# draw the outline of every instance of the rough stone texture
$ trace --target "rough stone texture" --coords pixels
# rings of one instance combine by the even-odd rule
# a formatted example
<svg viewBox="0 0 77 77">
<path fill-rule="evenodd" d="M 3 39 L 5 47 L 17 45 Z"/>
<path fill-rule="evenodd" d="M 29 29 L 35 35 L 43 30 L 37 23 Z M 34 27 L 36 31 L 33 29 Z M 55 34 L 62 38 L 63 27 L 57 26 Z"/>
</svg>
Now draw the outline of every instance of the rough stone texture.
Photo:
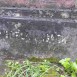
<svg viewBox="0 0 77 77">
<path fill-rule="evenodd" d="M 44 58 L 49 57 L 56 57 L 61 58 L 70 57 L 74 60 L 76 58 L 77 54 L 77 17 L 76 15 L 77 11 L 76 9 L 72 11 L 73 10 L 67 9 L 53 9 L 49 10 L 41 9 L 43 10 L 35 9 L 30 9 L 25 8 L 24 10 L 12 8 L 5 8 L 0 10 L 0 55 L 2 58 L 15 59 L 27 57 L 32 57 L 32 56 Z"/>
<path fill-rule="evenodd" d="M 77 26 L 76 24 L 68 23 L 64 24 L 66 23 L 56 24 L 58 23 L 43 22 L 39 21 L 35 22 L 27 21 L 29 22 L 9 22 L 11 23 L 7 22 L 5 23 L 8 29 L 4 30 L 0 30 L 1 34 L 0 35 L 1 36 L 0 39 L 0 51 L 1 55 L 14 58 L 31 57 L 33 56 L 38 57 L 44 58 L 45 57 L 57 57 L 61 58 L 70 57 L 74 59 L 76 58 L 77 54 Z"/>
<path fill-rule="evenodd" d="M 42 7 L 44 8 L 45 6 L 49 8 L 50 7 L 51 7 L 51 0 L 42 0 L 42 3 L 41 0 L 38 1 L 34 0 L 36 1 L 30 0 L 32 1 L 20 0 L 21 1 L 15 0 L 14 3 L 10 0 L 5 1 L 3 0 L 3 2 L 1 1 L 4 5 L 4 1 L 6 5 L 4 6 L 8 5 L 8 1 L 10 4 L 10 6 L 16 3 L 17 4 L 21 6 L 22 3 L 23 5 L 23 1 L 25 1 L 25 4 L 29 7 L 33 7 L 31 8 L 26 9 L 21 8 L 19 9 L 15 8 L 13 11 L 13 8 L 6 10 L 8 8 L 2 9 L 0 7 L 0 56 L 2 56 L 4 58 L 14 59 L 28 57 L 32 57 L 32 56 L 44 58 L 49 57 L 56 57 L 61 58 L 70 57 L 74 60 L 76 58 L 77 54 L 77 46 L 76 48 L 77 42 L 77 10 L 75 9 L 53 9 L 52 7 L 50 10 L 46 9 L 42 9 Z M 62 2 L 60 3 L 61 0 L 56 0 L 61 4 L 60 6 L 64 3 Z M 34 9 L 32 8 L 34 7 L 39 7 L 35 9 Z M 68 8 L 65 4 L 63 6 Z M 70 5 L 72 6 L 70 1 Z M 70 0 L 73 1 L 75 0 Z M 41 9 L 38 8 L 40 7 Z M 67 0 L 63 0 L 65 1 Z M 56 5 L 57 7 L 57 4 Z"/>
</svg>

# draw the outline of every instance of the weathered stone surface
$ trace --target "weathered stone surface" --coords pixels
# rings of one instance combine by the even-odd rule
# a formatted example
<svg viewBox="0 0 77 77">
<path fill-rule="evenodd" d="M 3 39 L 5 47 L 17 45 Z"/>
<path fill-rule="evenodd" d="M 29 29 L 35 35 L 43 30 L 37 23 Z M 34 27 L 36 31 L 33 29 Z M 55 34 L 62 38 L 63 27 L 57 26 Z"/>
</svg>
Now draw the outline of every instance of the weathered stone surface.
<svg viewBox="0 0 77 77">
<path fill-rule="evenodd" d="M 0 16 L 0 56 L 3 58 L 15 59 L 20 58 L 28 57 L 32 57 L 32 56 L 44 58 L 49 57 L 56 57 L 60 58 L 71 57 L 73 59 L 75 59 L 77 55 L 77 23 L 77 19 L 76 15 L 77 11 L 75 8 L 75 10 L 65 9 L 52 9 L 48 10 L 42 9 L 41 10 L 37 9 L 28 9 L 26 8 L 22 11 L 20 10 L 24 8 L 20 8 L 16 9 L 10 8 L 7 9 L 9 10 L 3 9 L 1 7 Z M 53 16 L 52 14 L 53 12 Z"/>
<path fill-rule="evenodd" d="M 4 30 L 0 30 L 0 52 L 3 52 L 3 55 L 6 55 L 15 58 L 30 57 L 32 56 L 44 58 L 45 57 L 60 57 L 58 58 L 70 57 L 74 59 L 77 55 L 76 56 L 77 52 L 77 46 L 76 48 L 77 41 L 76 43 L 77 35 L 77 25 L 73 23 L 74 24 L 70 23 L 63 23 L 59 24 L 57 23 L 43 22 L 39 21 L 35 22 L 36 21 L 32 22 L 31 21 L 25 22 L 14 22 L 10 21 L 12 22 L 7 21 L 9 22 L 4 22 L 2 23 L 1 21 L 1 24 L 5 24 L 5 26 L 9 29 Z"/>
<path fill-rule="evenodd" d="M 0 9 L 0 56 L 3 58 L 15 59 L 20 58 L 28 57 L 32 57 L 32 56 L 44 58 L 49 57 L 57 57 L 61 58 L 70 57 L 73 59 L 75 59 L 77 55 L 77 46 L 76 48 L 77 42 L 77 10 L 75 9 L 53 9 L 55 8 L 50 9 L 36 8 L 38 9 L 26 8 L 17 8 L 9 7 L 11 8 L 3 7 L 1 8 Z"/>
</svg>

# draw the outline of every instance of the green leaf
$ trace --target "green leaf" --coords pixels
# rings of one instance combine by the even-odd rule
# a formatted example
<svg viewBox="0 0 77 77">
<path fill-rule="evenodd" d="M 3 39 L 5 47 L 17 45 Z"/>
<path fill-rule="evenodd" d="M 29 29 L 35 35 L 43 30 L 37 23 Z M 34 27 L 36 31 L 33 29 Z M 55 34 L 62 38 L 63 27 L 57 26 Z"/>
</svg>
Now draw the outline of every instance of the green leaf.
<svg viewBox="0 0 77 77">
<path fill-rule="evenodd" d="M 62 77 L 66 77 L 63 75 L 59 76 Z"/>
<path fill-rule="evenodd" d="M 70 58 L 66 58 L 59 61 L 59 63 L 60 63 L 64 66 L 66 70 L 70 69 L 71 65 L 70 66 L 71 61 L 70 63 Z"/>
<path fill-rule="evenodd" d="M 72 72 L 71 77 L 76 77 L 76 76 L 75 72 Z"/>
<path fill-rule="evenodd" d="M 72 62 L 71 66 L 71 70 L 76 72 L 77 74 L 77 66 L 76 62 Z"/>
</svg>

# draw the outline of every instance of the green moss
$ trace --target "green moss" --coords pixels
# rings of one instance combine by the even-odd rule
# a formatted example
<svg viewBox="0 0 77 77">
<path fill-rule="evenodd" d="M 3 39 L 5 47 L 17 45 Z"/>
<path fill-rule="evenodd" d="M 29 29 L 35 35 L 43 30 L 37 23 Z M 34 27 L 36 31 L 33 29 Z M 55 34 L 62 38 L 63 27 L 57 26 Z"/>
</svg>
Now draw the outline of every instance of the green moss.
<svg viewBox="0 0 77 77">
<path fill-rule="evenodd" d="M 52 63 L 59 63 L 59 60 L 61 59 L 57 58 L 51 57 L 49 58 L 45 58 L 46 60 Z"/>
<path fill-rule="evenodd" d="M 41 62 L 45 60 L 46 60 L 52 63 L 59 63 L 59 60 L 61 59 L 57 58 L 52 58 L 54 57 L 46 58 L 40 58 L 32 57 L 27 59 L 33 62 Z"/>
<path fill-rule="evenodd" d="M 32 57 L 27 59 L 30 61 L 35 62 L 40 62 L 44 61 L 40 58 Z"/>
</svg>

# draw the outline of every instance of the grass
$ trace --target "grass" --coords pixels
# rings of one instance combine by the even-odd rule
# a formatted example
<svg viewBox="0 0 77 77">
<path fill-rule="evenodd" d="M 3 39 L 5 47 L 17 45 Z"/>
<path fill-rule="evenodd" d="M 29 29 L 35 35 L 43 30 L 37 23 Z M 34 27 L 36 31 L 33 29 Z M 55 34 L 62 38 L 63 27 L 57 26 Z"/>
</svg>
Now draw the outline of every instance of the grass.
<svg viewBox="0 0 77 77">
<path fill-rule="evenodd" d="M 77 69 L 71 68 L 67 69 L 66 71 L 66 69 L 68 66 L 69 68 L 68 63 L 72 63 L 69 65 L 72 67 L 72 64 L 76 64 L 74 63 L 70 61 L 71 62 L 67 61 L 70 59 L 66 58 L 68 59 L 64 59 L 60 60 L 58 64 L 56 63 L 51 63 L 51 62 L 47 60 L 42 60 L 44 61 L 41 60 L 40 62 L 36 61 L 38 62 L 33 62 L 28 60 L 22 61 L 16 61 L 10 60 L 6 61 L 6 65 L 8 68 L 9 69 L 5 72 L 5 76 L 3 77 L 70 77 L 68 76 L 72 77 L 76 77 L 75 74 L 76 74 L 75 70 L 77 70 Z M 74 70 L 73 71 L 72 75 L 71 76 L 71 71 L 69 75 L 69 73 L 68 72 L 70 71 Z M 63 64 L 63 66 L 60 65 Z M 71 70 L 69 69 L 73 69 Z M 77 64 L 77 61 L 76 62 Z M 62 64 L 59 64 L 60 63 Z"/>
<path fill-rule="evenodd" d="M 16 61 L 12 61 L 8 60 L 6 63 L 6 64 L 9 69 L 5 74 L 5 77 L 57 77 L 55 76 L 60 77 L 60 75 L 57 70 L 58 67 L 55 65 L 55 66 L 50 63 L 49 61 L 45 60 L 41 62 L 32 62 L 28 60 L 27 60 L 20 62 Z M 56 68 L 55 69 L 55 67 L 56 67 Z"/>
</svg>

